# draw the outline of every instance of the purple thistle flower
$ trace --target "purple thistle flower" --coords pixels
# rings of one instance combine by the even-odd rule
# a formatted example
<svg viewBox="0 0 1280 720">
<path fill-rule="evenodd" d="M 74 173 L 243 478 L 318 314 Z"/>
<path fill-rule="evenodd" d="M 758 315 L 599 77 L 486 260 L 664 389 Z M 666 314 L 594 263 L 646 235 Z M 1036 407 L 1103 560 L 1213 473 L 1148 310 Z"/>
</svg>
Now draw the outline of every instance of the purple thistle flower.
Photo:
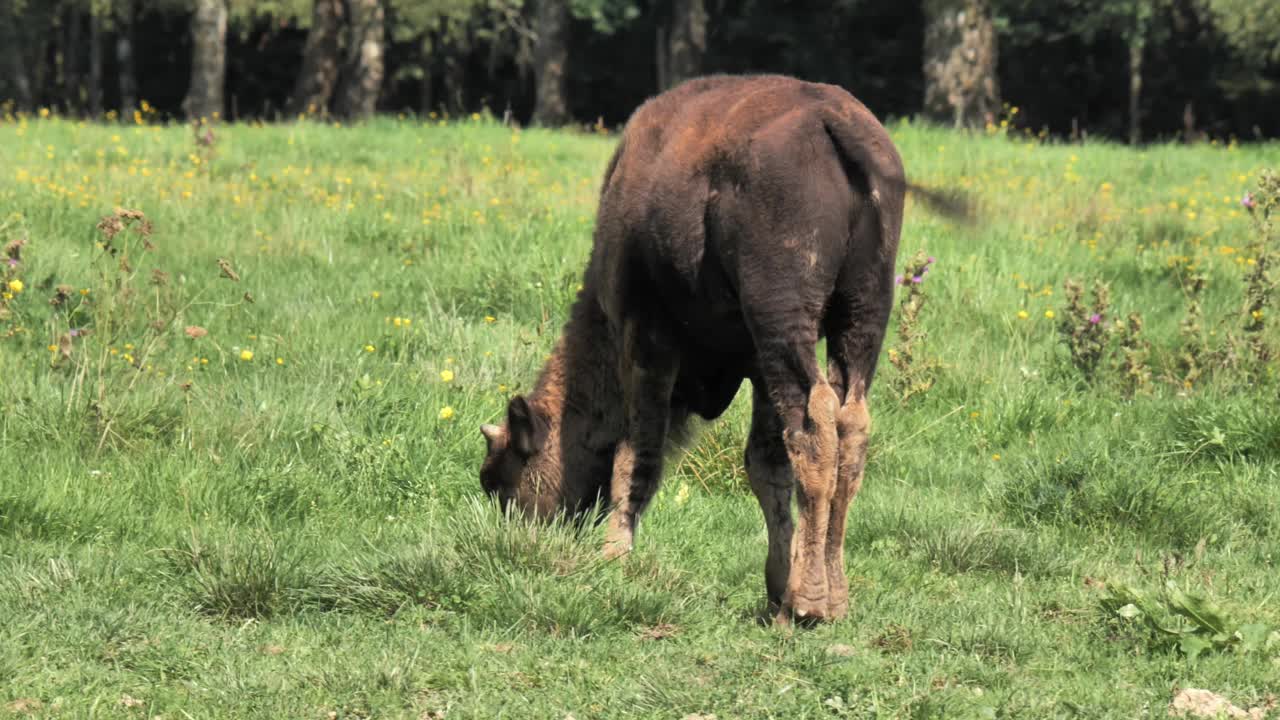
<svg viewBox="0 0 1280 720">
<path fill-rule="evenodd" d="M 895 285 L 899 285 L 903 284 L 903 276 L 900 274 L 896 276 L 895 275 L 894 282 Z"/>
<path fill-rule="evenodd" d="M 923 277 L 919 275 L 912 277 L 912 283 L 914 284 L 918 284 L 923 282 Z"/>
<path fill-rule="evenodd" d="M 928 265 L 929 264 L 933 264 L 936 260 L 934 256 L 929 256 L 927 260 Z"/>
<path fill-rule="evenodd" d="M 1257 203 L 1250 192 L 1246 192 L 1241 200 L 1241 205 L 1248 210 L 1253 210 Z"/>
<path fill-rule="evenodd" d="M 82 330 L 78 328 L 73 328 L 69 330 L 68 335 L 73 338 L 79 336 Z"/>
<path fill-rule="evenodd" d="M 1096 325 L 1101 322 L 1101 314 L 1095 313 L 1089 317 L 1089 323 L 1092 325 Z"/>
<path fill-rule="evenodd" d="M 8 264 L 10 268 L 16 268 L 20 262 L 16 258 L 8 258 Z"/>
</svg>

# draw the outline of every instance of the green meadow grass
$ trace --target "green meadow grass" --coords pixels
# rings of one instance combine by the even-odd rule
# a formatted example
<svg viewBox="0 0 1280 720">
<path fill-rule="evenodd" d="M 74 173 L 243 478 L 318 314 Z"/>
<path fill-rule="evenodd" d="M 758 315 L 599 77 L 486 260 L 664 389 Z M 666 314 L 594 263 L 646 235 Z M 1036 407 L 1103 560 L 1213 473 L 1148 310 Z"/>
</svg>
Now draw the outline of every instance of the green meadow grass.
<svg viewBox="0 0 1280 720">
<path fill-rule="evenodd" d="M 590 243 L 596 190 L 615 137 L 505 128 L 484 119 L 445 125 L 383 119 L 361 128 L 303 125 L 218 127 L 212 148 L 195 143 L 188 128 L 11 119 L 0 124 L 0 243 L 25 238 L 0 336 L 0 713 L 57 717 L 779 717 L 1162 717 L 1175 687 L 1205 687 L 1251 708 L 1280 690 L 1280 647 L 1212 648 L 1193 657 L 1108 600 L 1121 584 L 1165 599 L 1166 584 L 1214 603 L 1231 625 L 1280 629 L 1280 418 L 1275 377 L 1251 384 L 1224 368 L 1185 388 L 1175 367 L 1186 303 L 1179 279 L 1190 266 L 1207 275 L 1202 325 L 1211 345 L 1238 336 L 1251 227 L 1239 201 L 1263 168 L 1280 166 L 1280 146 L 1053 146 L 897 124 L 891 128 L 913 178 L 933 187 L 964 187 L 981 202 L 978 225 L 960 229 L 909 203 L 900 261 L 921 249 L 938 258 L 926 281 L 920 352 L 941 361 L 932 390 L 903 404 L 891 394 L 887 359 L 872 393 L 873 436 L 865 486 L 852 507 L 846 545 L 853 604 L 847 621 L 792 632 L 762 624 L 764 524 L 741 469 L 750 391 L 669 465 L 664 488 L 641 524 L 637 552 L 620 564 L 599 560 L 600 528 L 582 533 L 505 521 L 482 498 L 477 474 L 484 447 L 477 425 L 500 419 L 508 395 L 529 388 L 567 313 Z M 1066 277 L 1110 282 L 1113 318 L 1140 310 L 1152 348 L 1150 389 L 1128 400 L 1107 360 L 1097 381 L 1084 383 L 1057 334 Z M 138 275 L 123 289 L 118 256 L 103 256 L 96 224 L 118 206 L 143 211 L 154 226 L 149 253 L 127 229 L 114 241 Z M 63 342 L 59 337 L 74 325 L 95 331 Z"/>
</svg>

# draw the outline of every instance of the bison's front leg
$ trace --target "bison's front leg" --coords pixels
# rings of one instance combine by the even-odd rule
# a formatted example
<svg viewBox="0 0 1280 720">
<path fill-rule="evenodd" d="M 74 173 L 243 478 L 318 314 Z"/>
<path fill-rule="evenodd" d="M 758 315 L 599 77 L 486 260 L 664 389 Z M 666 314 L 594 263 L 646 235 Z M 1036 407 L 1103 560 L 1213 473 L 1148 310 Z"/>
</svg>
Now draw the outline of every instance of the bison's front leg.
<svg viewBox="0 0 1280 720">
<path fill-rule="evenodd" d="M 606 530 L 604 554 L 608 559 L 616 558 L 629 552 L 633 548 L 635 517 L 630 508 L 631 482 L 634 475 L 634 452 L 629 440 L 625 439 L 615 449 L 610 486 L 611 511 Z"/>
<path fill-rule="evenodd" d="M 677 355 L 663 333 L 630 320 L 624 327 L 620 371 L 628 431 L 615 452 L 610 492 L 612 511 L 608 524 L 604 551 L 607 557 L 617 557 L 632 550 L 637 521 L 656 492 L 662 473 L 664 447 L 670 419 L 670 403 L 678 371 Z"/>
</svg>

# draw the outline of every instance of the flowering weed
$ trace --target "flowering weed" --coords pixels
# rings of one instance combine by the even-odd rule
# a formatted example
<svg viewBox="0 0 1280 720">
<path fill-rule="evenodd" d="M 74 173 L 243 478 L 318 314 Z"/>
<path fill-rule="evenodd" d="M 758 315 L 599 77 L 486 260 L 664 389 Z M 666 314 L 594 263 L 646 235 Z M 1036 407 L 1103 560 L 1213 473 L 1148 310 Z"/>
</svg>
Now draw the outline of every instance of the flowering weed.
<svg viewBox="0 0 1280 720">
<path fill-rule="evenodd" d="M 1063 285 L 1066 304 L 1058 329 L 1060 337 L 1069 350 L 1072 363 L 1082 374 L 1086 381 L 1093 381 L 1102 358 L 1107 349 L 1108 337 L 1106 317 L 1110 309 L 1110 291 L 1108 286 L 1100 280 L 1095 280 L 1092 293 L 1093 299 L 1091 306 L 1085 304 L 1083 286 L 1076 280 L 1067 278 Z M 1052 319 L 1052 311 L 1046 311 L 1046 317 Z"/>
<path fill-rule="evenodd" d="M 1119 376 L 1122 388 L 1126 396 L 1131 398 L 1138 393 L 1150 389 L 1151 373 L 1148 363 L 1150 352 L 1150 344 L 1142 334 L 1143 324 L 1141 314 L 1132 311 L 1126 319 L 1116 321 L 1116 333 L 1118 337 L 1118 351 L 1115 363 L 1115 369 Z"/>
<path fill-rule="evenodd" d="M 1280 280 L 1276 269 L 1280 264 L 1280 235 L 1275 226 L 1275 216 L 1280 210 L 1280 174 L 1270 171 L 1262 174 L 1256 192 L 1245 194 L 1242 204 L 1250 214 L 1254 227 L 1254 235 L 1248 247 L 1249 259 L 1245 276 L 1245 293 L 1243 329 L 1251 359 L 1247 370 L 1255 381 L 1265 378 L 1268 372 L 1274 373 L 1272 362 L 1279 356 L 1267 331 L 1275 289 Z"/>
<path fill-rule="evenodd" d="M 1202 325 L 1202 299 L 1206 278 L 1202 273 L 1194 273 L 1185 277 L 1183 289 L 1186 300 L 1186 313 L 1179 325 L 1181 342 L 1176 365 L 1178 374 L 1177 385 L 1188 390 L 1194 387 L 1204 372 L 1209 361 L 1209 350 L 1204 329 Z"/>
<path fill-rule="evenodd" d="M 206 328 L 183 321 L 199 299 L 174 282 L 170 273 L 155 266 L 154 226 L 142 211 L 119 208 L 98 220 L 86 288 L 57 282 L 51 276 L 44 284 L 53 286 L 47 304 L 29 306 L 20 320 L 8 307 L 10 321 L 40 326 L 48 341 L 50 369 L 67 381 L 63 411 L 89 419 L 95 448 L 127 442 L 131 424 L 138 422 L 155 429 L 147 415 L 186 402 L 191 383 L 183 381 L 173 367 L 159 361 L 185 336 L 187 343 L 208 343 Z M 22 268 L 25 241 L 12 241 L 5 248 L 7 273 L 16 273 Z M 17 278 L 6 281 L 15 296 L 26 289 Z M 11 326 L 11 335 L 33 334 L 27 325 Z M 252 361 L 253 351 L 247 348 L 239 352 L 241 361 Z M 235 272 L 223 261 L 223 275 L 229 277 Z M 240 302 L 223 306 L 235 308 Z"/>
<path fill-rule="evenodd" d="M 924 288 L 925 280 L 936 260 L 922 250 L 917 252 L 907 264 L 902 275 L 895 277 L 895 283 L 900 286 L 899 319 L 896 344 L 888 350 L 888 358 L 896 371 L 888 381 L 895 394 L 904 404 L 913 396 L 928 392 L 936 381 L 935 373 L 942 366 L 939 361 L 924 354 L 920 346 L 926 335 L 921 326 L 921 315 L 927 299 Z"/>
</svg>

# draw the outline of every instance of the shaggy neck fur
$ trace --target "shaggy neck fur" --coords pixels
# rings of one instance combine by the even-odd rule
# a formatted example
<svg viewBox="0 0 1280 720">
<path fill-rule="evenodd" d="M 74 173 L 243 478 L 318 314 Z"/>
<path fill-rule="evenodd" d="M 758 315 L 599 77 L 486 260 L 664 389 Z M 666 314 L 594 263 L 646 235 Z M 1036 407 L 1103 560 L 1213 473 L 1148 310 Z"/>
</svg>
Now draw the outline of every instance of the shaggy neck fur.
<svg viewBox="0 0 1280 720">
<path fill-rule="evenodd" d="M 542 456 L 547 466 L 540 473 L 544 479 L 543 493 L 549 490 L 558 495 L 559 504 L 566 509 L 577 510 L 594 502 L 602 492 L 607 497 L 615 447 L 625 432 L 624 404 L 617 372 L 618 361 L 608 322 L 595 297 L 589 290 L 583 290 L 571 310 L 570 317 L 528 400 L 550 425 Z M 553 475 L 559 482 L 549 482 Z"/>
</svg>

